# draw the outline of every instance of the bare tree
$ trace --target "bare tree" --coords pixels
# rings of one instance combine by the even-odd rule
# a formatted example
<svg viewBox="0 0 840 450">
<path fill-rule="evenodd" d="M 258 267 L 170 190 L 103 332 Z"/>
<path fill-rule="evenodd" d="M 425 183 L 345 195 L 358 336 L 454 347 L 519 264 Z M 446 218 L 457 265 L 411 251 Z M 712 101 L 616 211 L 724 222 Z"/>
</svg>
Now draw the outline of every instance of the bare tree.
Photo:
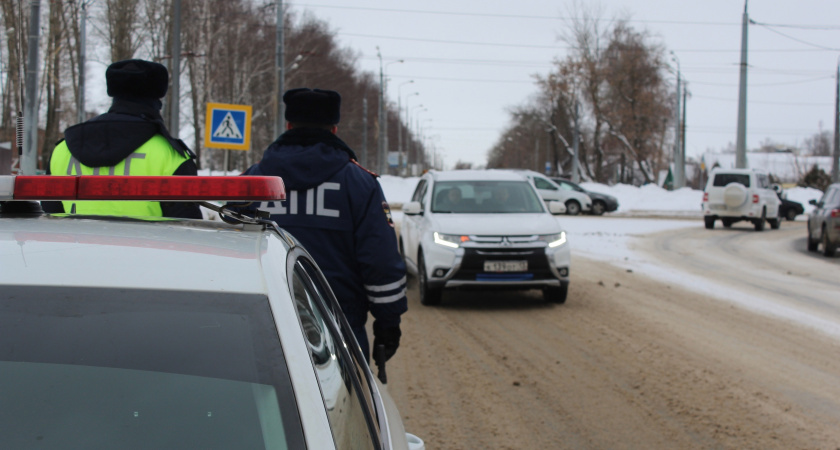
<svg viewBox="0 0 840 450">
<path fill-rule="evenodd" d="M 107 27 L 107 35 L 110 46 L 110 53 L 112 62 L 133 58 L 139 46 L 139 40 L 135 35 L 137 27 L 138 15 L 137 0 L 106 0 L 105 5 L 105 19 Z"/>
<path fill-rule="evenodd" d="M 664 51 L 661 47 L 648 43 L 648 37 L 643 33 L 635 31 L 621 20 L 613 30 L 609 45 L 604 55 L 604 68 L 606 91 L 605 99 L 604 120 L 608 125 L 610 135 L 616 138 L 620 144 L 619 148 L 627 152 L 635 162 L 644 182 L 654 182 L 657 169 L 654 165 L 662 151 L 658 138 L 660 129 L 661 118 L 670 116 L 672 109 L 666 83 L 662 76 L 662 69 L 665 65 L 662 55 Z"/>
</svg>

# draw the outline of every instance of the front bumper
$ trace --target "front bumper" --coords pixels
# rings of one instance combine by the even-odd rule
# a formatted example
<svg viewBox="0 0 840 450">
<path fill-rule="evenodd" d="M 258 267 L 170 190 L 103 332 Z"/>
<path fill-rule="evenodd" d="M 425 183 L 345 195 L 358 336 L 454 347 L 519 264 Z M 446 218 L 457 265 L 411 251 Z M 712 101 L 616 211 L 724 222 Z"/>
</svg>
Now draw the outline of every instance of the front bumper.
<svg viewBox="0 0 840 450">
<path fill-rule="evenodd" d="M 502 237 L 504 243 L 492 242 L 481 242 L 479 236 L 455 250 L 432 244 L 426 254 L 426 261 L 429 286 L 433 288 L 488 288 L 499 287 L 515 289 L 539 289 L 547 287 L 558 287 L 569 284 L 570 270 L 570 248 L 568 242 L 555 248 L 549 248 L 545 242 L 540 241 L 535 237 L 519 237 L 520 242 L 511 242 Z M 526 261 L 527 270 L 514 272 L 486 272 L 483 265 L 488 261 Z"/>
</svg>

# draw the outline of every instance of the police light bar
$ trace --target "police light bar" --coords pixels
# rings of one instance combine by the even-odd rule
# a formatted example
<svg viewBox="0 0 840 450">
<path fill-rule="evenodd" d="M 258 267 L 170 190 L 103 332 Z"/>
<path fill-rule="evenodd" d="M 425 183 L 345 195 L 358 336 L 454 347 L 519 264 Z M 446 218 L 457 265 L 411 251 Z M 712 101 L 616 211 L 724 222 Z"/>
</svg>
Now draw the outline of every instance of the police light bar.
<svg viewBox="0 0 840 450">
<path fill-rule="evenodd" d="M 128 200 L 151 201 L 240 201 L 245 202 L 286 200 L 284 183 L 280 177 L 260 176 L 107 176 L 18 176 L 0 176 L 0 201 L 17 200 L 104 200 L 111 201 Z"/>
</svg>

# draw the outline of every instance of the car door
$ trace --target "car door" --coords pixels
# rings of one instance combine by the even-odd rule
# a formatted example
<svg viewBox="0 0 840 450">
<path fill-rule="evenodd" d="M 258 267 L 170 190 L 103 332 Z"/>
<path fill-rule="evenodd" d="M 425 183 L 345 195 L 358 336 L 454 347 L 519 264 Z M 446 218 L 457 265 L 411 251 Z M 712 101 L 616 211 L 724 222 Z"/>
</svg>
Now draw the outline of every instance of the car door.
<svg viewBox="0 0 840 450">
<path fill-rule="evenodd" d="M 381 432 L 383 423 L 377 420 L 376 393 L 371 386 L 373 382 L 371 374 L 348 325 L 323 276 L 312 261 L 301 255 L 293 265 L 290 283 L 297 310 L 297 314 L 305 337 L 314 371 L 317 378 L 336 448 L 382 449 Z"/>
<path fill-rule="evenodd" d="M 429 186 L 429 179 L 423 177 L 419 182 L 411 198 L 411 202 L 419 202 L 424 213 L 417 215 L 403 215 L 403 217 L 400 234 L 403 244 L 404 258 L 413 265 L 416 266 L 418 245 L 422 230 L 422 225 L 426 208 L 426 203 L 425 199 Z"/>
<path fill-rule="evenodd" d="M 565 199 L 565 194 L 557 185 L 546 178 L 538 175 L 528 175 L 532 180 L 539 193 L 541 198 L 545 201 L 559 201 L 563 202 Z"/>
</svg>

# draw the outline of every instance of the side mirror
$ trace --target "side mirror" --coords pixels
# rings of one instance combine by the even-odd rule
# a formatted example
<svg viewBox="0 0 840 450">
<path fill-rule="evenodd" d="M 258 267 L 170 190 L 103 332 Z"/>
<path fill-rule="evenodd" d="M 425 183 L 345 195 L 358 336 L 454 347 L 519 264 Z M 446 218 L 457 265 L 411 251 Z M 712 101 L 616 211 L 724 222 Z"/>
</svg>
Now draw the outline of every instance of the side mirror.
<svg viewBox="0 0 840 450">
<path fill-rule="evenodd" d="M 551 201 L 549 202 L 548 203 L 548 208 L 550 213 L 554 215 L 557 215 L 566 213 L 566 209 L 565 205 L 561 202 L 555 201 Z"/>
<path fill-rule="evenodd" d="M 818 206 L 818 201 L 815 199 L 810 199 L 808 203 L 815 206 Z"/>
<path fill-rule="evenodd" d="M 413 201 L 404 204 L 402 208 L 403 214 L 408 215 L 419 215 L 423 213 L 422 206 L 419 202 Z"/>
</svg>

